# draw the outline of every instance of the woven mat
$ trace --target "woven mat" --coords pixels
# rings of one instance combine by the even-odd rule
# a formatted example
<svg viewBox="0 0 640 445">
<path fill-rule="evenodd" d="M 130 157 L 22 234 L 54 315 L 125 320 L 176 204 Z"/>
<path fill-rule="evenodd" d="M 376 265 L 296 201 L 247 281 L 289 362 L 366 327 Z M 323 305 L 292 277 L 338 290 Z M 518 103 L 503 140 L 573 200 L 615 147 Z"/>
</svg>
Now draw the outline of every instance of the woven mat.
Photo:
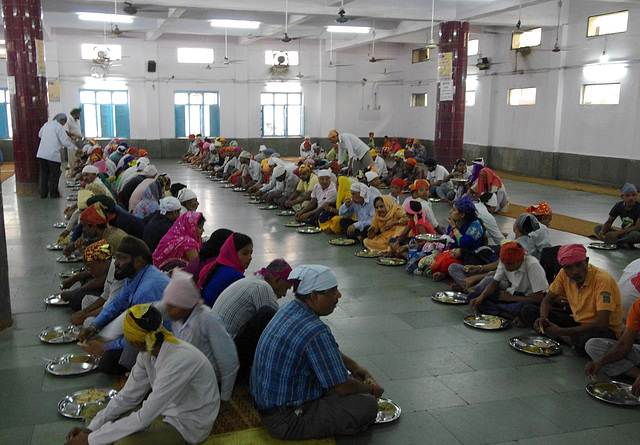
<svg viewBox="0 0 640 445">
<path fill-rule="evenodd" d="M 4 162 L 0 168 L 0 182 L 4 182 L 7 179 L 14 175 L 15 171 L 15 166 L 13 162 Z"/>
<path fill-rule="evenodd" d="M 575 218 L 554 213 L 550 228 L 587 237 L 594 234 L 594 228 L 598 223 Z M 511 203 L 507 212 L 500 212 L 499 214 L 516 219 L 520 214 L 525 213 L 524 208 L 526 207 Z"/>
<path fill-rule="evenodd" d="M 273 438 L 263 426 L 259 428 L 254 428 L 213 436 L 201 443 L 201 445 L 293 445 L 297 444 L 312 445 L 335 445 L 336 441 L 332 438 L 316 439 L 299 441 L 281 440 Z"/>
<path fill-rule="evenodd" d="M 233 394 L 229 404 L 224 413 L 220 414 L 216 420 L 211 434 L 216 435 L 258 427 L 262 426 L 262 424 L 253 402 L 248 386 L 237 384 L 234 388 Z"/>
</svg>

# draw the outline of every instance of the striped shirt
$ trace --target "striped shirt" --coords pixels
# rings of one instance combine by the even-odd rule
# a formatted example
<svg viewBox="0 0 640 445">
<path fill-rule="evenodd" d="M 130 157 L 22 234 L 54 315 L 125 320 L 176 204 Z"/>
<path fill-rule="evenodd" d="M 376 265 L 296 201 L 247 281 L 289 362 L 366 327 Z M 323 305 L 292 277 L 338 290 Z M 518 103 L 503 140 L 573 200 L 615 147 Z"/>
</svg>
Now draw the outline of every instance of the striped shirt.
<svg viewBox="0 0 640 445">
<path fill-rule="evenodd" d="M 296 407 L 323 396 L 327 390 L 348 380 L 349 376 L 337 344 L 328 326 L 321 321 L 317 314 L 310 309 L 305 302 L 296 299 L 281 308 L 267 326 L 258 343 L 251 375 L 250 389 L 259 410 L 280 406 Z"/>
<path fill-rule="evenodd" d="M 259 275 L 253 278 L 247 278 L 241 279 L 233 283 L 222 292 L 216 300 L 213 306 L 212 310 L 220 319 L 229 335 L 234 338 L 257 312 L 261 307 L 268 306 L 278 311 L 279 307 L 277 300 L 277 296 L 270 285 Z"/>
</svg>

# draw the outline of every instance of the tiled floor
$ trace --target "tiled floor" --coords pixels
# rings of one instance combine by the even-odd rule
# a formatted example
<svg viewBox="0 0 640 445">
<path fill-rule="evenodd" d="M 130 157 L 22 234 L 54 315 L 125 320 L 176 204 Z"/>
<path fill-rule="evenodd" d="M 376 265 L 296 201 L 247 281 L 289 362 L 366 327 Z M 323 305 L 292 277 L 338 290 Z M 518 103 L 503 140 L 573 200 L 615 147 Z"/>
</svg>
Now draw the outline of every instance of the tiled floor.
<svg viewBox="0 0 640 445">
<path fill-rule="evenodd" d="M 207 220 L 206 233 L 224 226 L 253 236 L 255 257 L 248 271 L 255 271 L 274 258 L 285 257 L 293 266 L 314 262 L 335 268 L 343 296 L 336 311 L 326 319 L 343 351 L 367 367 L 386 389 L 385 395 L 404 408 L 400 420 L 392 424 L 375 426 L 367 433 L 354 438 L 339 438 L 339 444 L 528 444 L 636 444 L 640 439 L 640 410 L 624 409 L 597 402 L 585 393 L 584 359 L 574 357 L 568 349 L 555 358 L 533 358 L 510 349 L 508 338 L 527 331 L 518 328 L 499 332 L 481 332 L 465 327 L 461 321 L 468 309 L 437 304 L 430 300 L 430 294 L 446 286 L 424 278 L 405 274 L 404 269 L 379 266 L 372 260 L 355 258 L 356 247 L 335 247 L 328 244 L 328 235 L 301 235 L 281 225 L 286 219 L 244 203 L 244 196 L 221 189 L 198 173 L 167 160 L 157 162 L 160 171 L 169 173 L 173 181 L 186 183 L 196 192 Z M 45 359 L 80 349 L 74 345 L 58 346 L 41 344 L 36 336 L 44 327 L 69 323 L 69 310 L 44 306 L 42 299 L 58 290 L 58 272 L 72 267 L 54 262 L 59 253 L 45 251 L 45 245 L 55 241 L 60 230 L 51 228 L 60 219 L 66 200 L 41 200 L 34 196 L 15 196 L 13 178 L 2 184 L 14 326 L 0 334 L 0 444 L 62 444 L 67 431 L 78 423 L 62 418 L 56 412 L 57 402 L 65 395 L 84 388 L 110 386 L 110 379 L 95 373 L 81 377 L 61 378 L 44 373 Z M 546 199 L 555 212 L 593 220 L 604 220 L 615 198 L 505 180 L 512 201 L 526 206 Z M 625 265 L 638 256 L 637 251 L 589 252 L 592 263 L 610 271 L 617 279 Z M 588 242 L 586 238 L 551 230 L 553 243 Z M 443 204 L 434 204 L 439 220 L 444 221 L 448 207 Z M 498 216 L 501 227 L 507 231 L 514 221 Z"/>
</svg>

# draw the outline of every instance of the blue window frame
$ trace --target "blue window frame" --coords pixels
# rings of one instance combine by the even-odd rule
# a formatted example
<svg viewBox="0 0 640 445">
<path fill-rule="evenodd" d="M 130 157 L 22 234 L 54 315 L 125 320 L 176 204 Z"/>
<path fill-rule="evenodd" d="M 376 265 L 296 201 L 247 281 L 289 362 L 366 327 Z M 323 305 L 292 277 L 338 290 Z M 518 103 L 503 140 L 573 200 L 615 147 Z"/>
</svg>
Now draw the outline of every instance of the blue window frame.
<svg viewBox="0 0 640 445">
<path fill-rule="evenodd" d="M 304 132 L 304 109 L 302 101 L 302 93 L 272 93 L 261 93 L 262 121 L 262 137 L 302 136 Z"/>
<path fill-rule="evenodd" d="M 81 89 L 79 93 L 82 112 L 81 127 L 85 136 L 91 138 L 130 138 L 130 133 L 128 91 L 116 90 L 99 90 Z"/>
<path fill-rule="evenodd" d="M 201 134 L 207 137 L 216 137 L 220 136 L 220 126 L 219 93 L 216 91 L 174 91 L 174 97 L 175 119 L 175 137 L 186 137 L 190 134 Z"/>
<path fill-rule="evenodd" d="M 10 139 L 13 137 L 12 130 L 11 116 L 10 103 L 10 94 L 8 89 L 0 89 L 0 139 Z"/>
</svg>

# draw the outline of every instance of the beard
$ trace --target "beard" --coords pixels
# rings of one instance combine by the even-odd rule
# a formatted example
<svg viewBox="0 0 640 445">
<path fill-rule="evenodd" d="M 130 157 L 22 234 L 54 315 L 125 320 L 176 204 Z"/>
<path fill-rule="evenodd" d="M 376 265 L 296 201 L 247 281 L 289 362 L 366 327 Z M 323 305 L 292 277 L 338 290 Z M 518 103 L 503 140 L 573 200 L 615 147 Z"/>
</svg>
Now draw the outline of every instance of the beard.
<svg viewBox="0 0 640 445">
<path fill-rule="evenodd" d="M 134 265 L 130 262 L 127 265 L 122 268 L 116 267 L 114 271 L 114 278 L 118 280 L 126 279 L 127 278 L 131 278 L 135 275 L 136 269 Z"/>
</svg>

